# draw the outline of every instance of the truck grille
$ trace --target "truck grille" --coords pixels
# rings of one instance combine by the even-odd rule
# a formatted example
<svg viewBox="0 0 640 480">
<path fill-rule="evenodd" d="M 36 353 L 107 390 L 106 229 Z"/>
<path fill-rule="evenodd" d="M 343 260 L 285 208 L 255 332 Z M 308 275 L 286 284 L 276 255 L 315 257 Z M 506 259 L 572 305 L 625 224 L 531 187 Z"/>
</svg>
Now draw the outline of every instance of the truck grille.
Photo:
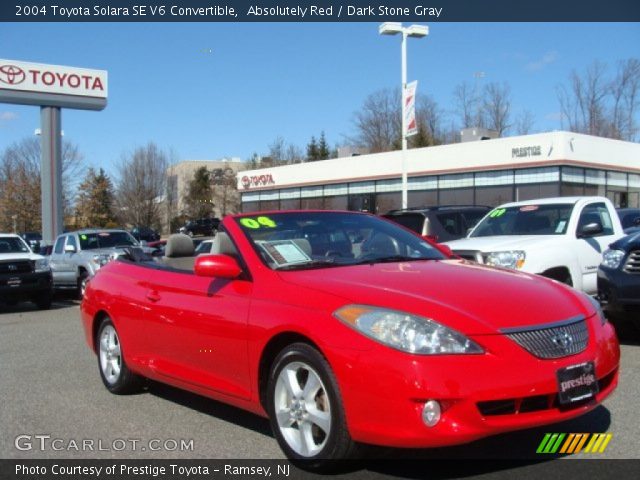
<svg viewBox="0 0 640 480">
<path fill-rule="evenodd" d="M 10 261 L 0 262 L 0 274 L 6 274 L 10 275 L 12 274 L 29 273 L 33 271 L 33 263 L 29 260 L 14 260 Z"/>
<path fill-rule="evenodd" d="M 454 255 L 456 255 L 464 259 L 476 262 L 480 264 L 484 264 L 482 253 L 476 250 L 453 250 Z"/>
<path fill-rule="evenodd" d="M 624 271 L 628 273 L 639 274 L 640 272 L 640 250 L 631 251 L 623 268 Z"/>
<path fill-rule="evenodd" d="M 587 326 L 584 317 L 578 317 L 542 328 L 536 327 L 509 329 L 502 330 L 506 335 L 530 353 L 539 358 L 548 359 L 559 358 L 576 354 L 582 351 L 586 348 L 589 335 Z"/>
</svg>

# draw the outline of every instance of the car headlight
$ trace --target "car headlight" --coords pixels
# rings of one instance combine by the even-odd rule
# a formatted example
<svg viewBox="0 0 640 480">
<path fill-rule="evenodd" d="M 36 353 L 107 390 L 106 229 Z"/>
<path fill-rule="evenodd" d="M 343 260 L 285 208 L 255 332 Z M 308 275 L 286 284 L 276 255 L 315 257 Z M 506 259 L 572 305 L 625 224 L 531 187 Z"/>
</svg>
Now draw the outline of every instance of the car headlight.
<svg viewBox="0 0 640 480">
<path fill-rule="evenodd" d="M 111 260 L 110 255 L 106 254 L 102 254 L 100 255 L 94 255 L 92 259 L 93 263 L 99 268 L 105 265 Z"/>
<path fill-rule="evenodd" d="M 606 249 L 603 255 L 602 265 L 612 269 L 617 269 L 622 261 L 626 253 L 622 250 L 610 249 Z"/>
<path fill-rule="evenodd" d="M 334 315 L 343 322 L 367 336 L 390 347 L 409 353 L 426 355 L 439 354 L 479 354 L 485 351 L 474 342 L 463 335 L 430 319 L 403 312 L 370 306 L 360 305 L 348 305 L 337 310 Z"/>
<path fill-rule="evenodd" d="M 601 306 L 598 300 L 595 298 L 587 294 L 584 294 L 592 305 L 593 305 L 596 311 L 601 323 L 601 326 L 605 324 L 607 320 L 605 316 Z"/>
<path fill-rule="evenodd" d="M 503 251 L 499 252 L 492 252 L 488 254 L 486 261 L 486 265 L 496 266 L 513 269 L 521 269 L 524 264 L 526 257 L 526 253 L 523 251 Z"/>
<path fill-rule="evenodd" d="M 34 269 L 36 273 L 40 273 L 50 271 L 50 267 L 47 259 L 45 258 L 41 259 L 35 260 L 34 267 Z"/>
</svg>

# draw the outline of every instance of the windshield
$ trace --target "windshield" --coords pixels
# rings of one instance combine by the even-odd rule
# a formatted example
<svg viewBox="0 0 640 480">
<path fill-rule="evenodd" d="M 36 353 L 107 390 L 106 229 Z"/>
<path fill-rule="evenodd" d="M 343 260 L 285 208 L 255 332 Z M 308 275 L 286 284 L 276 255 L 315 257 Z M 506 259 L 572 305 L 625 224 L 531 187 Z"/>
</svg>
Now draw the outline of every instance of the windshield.
<svg viewBox="0 0 640 480">
<path fill-rule="evenodd" d="M 531 205 L 497 208 L 491 211 L 476 227 L 468 237 L 502 236 L 507 235 L 562 235 L 566 233 L 568 224 L 574 204 L 543 204 L 541 205 Z"/>
<path fill-rule="evenodd" d="M 0 254 L 9 253 L 29 253 L 30 251 L 29 247 L 26 244 L 21 238 L 13 237 L 0 237 Z"/>
<path fill-rule="evenodd" d="M 276 213 L 268 215 L 255 215 L 236 218 L 235 220 L 253 244 L 265 263 L 272 269 L 285 270 L 335 267 L 371 263 L 437 260 L 446 258 L 442 253 L 419 237 L 398 226 L 370 215 L 343 212 L 297 212 L 295 213 Z"/>
<path fill-rule="evenodd" d="M 133 246 L 139 246 L 138 242 L 127 232 L 123 231 L 107 231 L 103 232 L 79 234 L 81 250 L 88 250 L 106 248 Z"/>
</svg>

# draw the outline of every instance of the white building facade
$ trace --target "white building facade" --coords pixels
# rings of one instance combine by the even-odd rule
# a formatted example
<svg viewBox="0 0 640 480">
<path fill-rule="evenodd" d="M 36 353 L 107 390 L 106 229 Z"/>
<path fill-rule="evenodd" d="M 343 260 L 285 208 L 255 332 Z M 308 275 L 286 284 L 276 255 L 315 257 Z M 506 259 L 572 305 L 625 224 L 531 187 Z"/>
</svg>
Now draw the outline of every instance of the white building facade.
<svg viewBox="0 0 640 480">
<path fill-rule="evenodd" d="M 640 207 L 640 144 L 562 131 L 406 150 L 409 207 L 436 205 L 483 205 L 494 206 L 510 201 L 558 196 L 597 195 L 608 196 L 617 207 Z M 237 176 L 243 211 L 298 209 L 331 209 L 368 211 L 380 214 L 401 207 L 401 177 L 402 151 L 395 151 L 239 172 Z"/>
</svg>

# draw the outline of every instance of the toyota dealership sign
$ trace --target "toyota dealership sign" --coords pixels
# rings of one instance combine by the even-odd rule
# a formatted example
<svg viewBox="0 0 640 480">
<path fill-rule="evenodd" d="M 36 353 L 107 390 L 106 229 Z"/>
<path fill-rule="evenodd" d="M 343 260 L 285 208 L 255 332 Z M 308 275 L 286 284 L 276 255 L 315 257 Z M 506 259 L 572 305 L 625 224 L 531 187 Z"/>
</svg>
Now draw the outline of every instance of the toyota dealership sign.
<svg viewBox="0 0 640 480">
<path fill-rule="evenodd" d="M 0 59 L 0 102 L 19 103 L 33 105 L 45 105 L 86 109 L 101 109 L 106 106 L 107 92 L 107 72 L 103 70 L 97 70 L 65 66 L 31 63 L 13 60 Z"/>
</svg>

